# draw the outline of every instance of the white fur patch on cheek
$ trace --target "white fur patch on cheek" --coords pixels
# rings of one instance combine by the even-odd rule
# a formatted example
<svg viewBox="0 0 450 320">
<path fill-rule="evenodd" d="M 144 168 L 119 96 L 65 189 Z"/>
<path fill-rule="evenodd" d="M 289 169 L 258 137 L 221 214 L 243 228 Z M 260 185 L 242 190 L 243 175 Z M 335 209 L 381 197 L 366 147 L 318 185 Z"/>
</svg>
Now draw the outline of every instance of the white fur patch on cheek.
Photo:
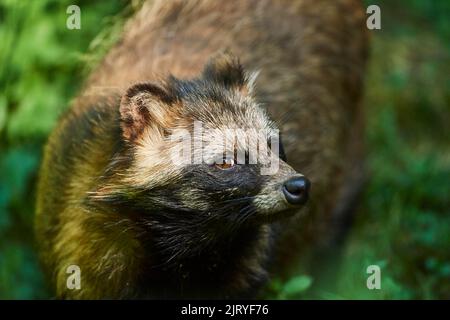
<svg viewBox="0 0 450 320">
<path fill-rule="evenodd" d="M 140 142 L 135 148 L 134 161 L 130 171 L 128 182 L 135 186 L 141 186 L 148 187 L 160 184 L 176 179 L 181 173 L 183 166 L 178 165 L 171 160 L 171 151 L 174 147 L 174 143 L 171 143 L 163 139 L 162 135 L 158 134 L 155 134 L 153 130 L 147 129 Z"/>
<path fill-rule="evenodd" d="M 282 192 L 275 191 L 267 192 L 265 194 L 264 190 L 263 192 L 255 196 L 253 200 L 253 204 L 257 209 L 258 213 L 266 214 L 275 213 L 283 210 L 287 208 L 287 205 Z"/>
</svg>

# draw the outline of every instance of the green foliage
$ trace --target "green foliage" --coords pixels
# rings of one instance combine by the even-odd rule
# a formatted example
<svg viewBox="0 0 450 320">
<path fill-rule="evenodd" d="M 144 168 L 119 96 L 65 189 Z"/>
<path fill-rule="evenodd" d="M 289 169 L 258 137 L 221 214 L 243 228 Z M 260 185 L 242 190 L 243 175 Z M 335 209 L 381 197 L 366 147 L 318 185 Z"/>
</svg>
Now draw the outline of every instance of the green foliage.
<svg viewBox="0 0 450 320">
<path fill-rule="evenodd" d="M 45 137 L 56 121 L 57 117 L 64 109 L 69 99 L 75 94 L 82 82 L 82 69 L 81 58 L 86 58 L 83 54 L 92 40 L 101 30 L 103 17 L 107 17 L 124 7 L 122 2 L 90 2 L 86 1 L 77 3 L 81 8 L 82 26 L 81 30 L 70 30 L 66 28 L 66 8 L 73 2 L 69 1 L 47 1 L 16 2 L 4 1 L 0 4 L 2 12 L 8 12 L 4 16 L 0 26 L 0 39 L 2 39 L 2 49 L 0 53 L 1 68 L 0 85 L 5 89 L 0 95 L 0 101 L 7 101 L 8 119 L 5 132 L 9 139 L 26 138 L 37 135 Z"/>
<path fill-rule="evenodd" d="M 308 276 L 304 275 L 300 275 L 292 278 L 281 286 L 279 293 L 279 299 L 288 299 L 297 298 L 309 288 L 311 287 L 312 283 L 312 278 Z"/>
<path fill-rule="evenodd" d="M 81 8 L 82 30 L 70 30 L 66 28 L 66 8 L 74 2 L 68 0 L 12 1 L 0 0 L 0 104 L 0 298 L 41 298 L 47 295 L 37 260 L 33 237 L 34 192 L 42 147 L 48 134 L 55 124 L 58 117 L 65 109 L 80 87 L 89 67 L 97 62 L 100 57 L 119 35 L 124 16 L 131 11 L 124 1 L 109 2 L 103 1 L 76 1 Z M 92 41 L 101 37 L 101 41 Z"/>
<path fill-rule="evenodd" d="M 362 298 L 373 299 L 450 298 L 450 217 L 449 213 L 450 149 L 448 124 L 450 120 L 450 63 L 450 2 L 421 0 L 401 1 L 365 1 L 366 5 L 377 4 L 381 7 L 382 31 L 372 31 L 372 51 L 367 80 L 365 102 L 367 128 L 368 164 L 371 176 L 340 263 L 333 266 L 335 274 L 327 284 L 303 272 L 286 282 L 276 279 L 271 284 L 270 297 L 279 299 L 319 297 L 325 299 Z M 48 297 L 37 261 L 32 233 L 34 205 L 34 191 L 42 147 L 48 134 L 79 89 L 90 67 L 96 63 L 120 34 L 125 16 L 132 11 L 123 1 L 76 1 L 81 8 L 82 30 L 66 29 L 66 8 L 73 2 L 52 0 L 24 1 L 0 0 L 0 150 L 0 298 L 43 298 Z M 374 263 L 382 269 L 381 290 L 368 290 L 366 268 Z"/>
<path fill-rule="evenodd" d="M 416 0 L 408 2 L 377 1 L 382 13 L 382 31 L 373 31 L 371 59 L 367 80 L 365 101 L 367 129 L 366 134 L 370 180 L 338 270 L 335 286 L 324 286 L 319 296 L 323 298 L 386 299 L 419 299 L 448 298 L 450 294 L 450 282 L 448 272 L 450 261 L 450 200 L 449 196 L 450 166 L 449 122 L 450 108 L 450 63 L 450 46 L 442 39 L 450 39 L 449 3 L 444 1 L 429 2 Z M 372 264 L 379 265 L 382 271 L 381 290 L 368 290 L 366 286 L 366 268 Z"/>
</svg>

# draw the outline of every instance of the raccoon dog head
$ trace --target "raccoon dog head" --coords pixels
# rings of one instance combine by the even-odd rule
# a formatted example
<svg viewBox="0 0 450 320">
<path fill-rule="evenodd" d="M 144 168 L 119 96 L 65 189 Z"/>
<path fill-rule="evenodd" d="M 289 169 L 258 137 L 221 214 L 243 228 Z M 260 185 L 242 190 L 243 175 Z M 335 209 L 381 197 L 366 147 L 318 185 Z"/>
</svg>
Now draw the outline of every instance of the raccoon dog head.
<svg viewBox="0 0 450 320">
<path fill-rule="evenodd" d="M 210 61 L 198 78 L 191 80 L 180 80 L 172 77 L 158 84 L 148 83 L 137 84 L 128 89 L 121 101 L 120 112 L 122 137 L 128 146 L 131 159 L 129 166 L 121 173 L 120 187 L 115 186 L 113 190 L 119 190 L 127 202 L 140 209 L 151 218 L 180 226 L 184 224 L 194 227 L 208 225 L 224 231 L 250 224 L 262 224 L 290 214 L 303 205 L 308 197 L 309 181 L 286 163 L 276 124 L 269 119 L 265 111 L 252 97 L 254 76 L 247 74 L 237 60 L 228 54 L 222 54 Z"/>
</svg>

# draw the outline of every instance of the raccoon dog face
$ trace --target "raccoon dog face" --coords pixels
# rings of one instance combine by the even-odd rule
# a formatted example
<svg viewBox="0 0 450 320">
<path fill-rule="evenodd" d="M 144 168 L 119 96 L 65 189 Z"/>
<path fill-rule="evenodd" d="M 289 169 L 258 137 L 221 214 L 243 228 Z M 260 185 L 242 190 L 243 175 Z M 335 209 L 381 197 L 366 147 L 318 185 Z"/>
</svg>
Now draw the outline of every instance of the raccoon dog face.
<svg viewBox="0 0 450 320">
<path fill-rule="evenodd" d="M 286 163 L 277 128 L 264 111 L 253 99 L 252 94 L 254 76 L 248 76 L 236 59 L 223 53 L 208 64 L 200 77 L 189 81 L 171 78 L 159 84 L 142 83 L 132 86 L 122 98 L 120 108 L 122 135 L 133 155 L 130 165 L 122 172 L 121 191 L 128 201 L 148 215 L 155 217 L 152 221 L 186 227 L 215 226 L 212 230 L 223 232 L 248 224 L 261 224 L 288 215 L 304 204 L 308 197 L 309 183 L 307 179 L 295 171 Z"/>
</svg>

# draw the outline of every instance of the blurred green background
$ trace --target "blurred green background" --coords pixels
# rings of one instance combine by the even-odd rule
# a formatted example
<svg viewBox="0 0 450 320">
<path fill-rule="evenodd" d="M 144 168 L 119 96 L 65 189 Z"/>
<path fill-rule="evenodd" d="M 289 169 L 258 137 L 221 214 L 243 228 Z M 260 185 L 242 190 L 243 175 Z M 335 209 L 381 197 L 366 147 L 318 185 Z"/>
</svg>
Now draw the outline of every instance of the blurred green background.
<svg viewBox="0 0 450 320">
<path fill-rule="evenodd" d="M 365 5 L 378 4 L 381 8 L 382 30 L 371 31 L 372 39 L 371 59 L 367 75 L 365 102 L 367 125 L 368 164 L 371 176 L 343 254 L 341 265 L 336 266 L 337 280 L 319 290 L 318 297 L 326 299 L 414 299 L 450 298 L 450 11 L 450 1 L 405 0 L 401 1 L 365 1 Z M 89 70 L 119 36 L 124 21 L 137 5 L 123 1 L 96 1 L 50 0 L 28 1 L 0 0 L 0 299 L 49 298 L 38 264 L 33 241 L 33 221 L 36 179 L 43 146 L 58 117 L 76 94 Z M 309 298 L 316 279 L 307 274 L 301 274 L 287 282 L 272 281 L 271 298 Z M 81 7 L 82 30 L 67 30 L 66 25 L 66 7 L 74 3 Z M 377 263 L 382 269 L 381 290 L 367 290 L 366 285 L 366 267 Z"/>
</svg>

